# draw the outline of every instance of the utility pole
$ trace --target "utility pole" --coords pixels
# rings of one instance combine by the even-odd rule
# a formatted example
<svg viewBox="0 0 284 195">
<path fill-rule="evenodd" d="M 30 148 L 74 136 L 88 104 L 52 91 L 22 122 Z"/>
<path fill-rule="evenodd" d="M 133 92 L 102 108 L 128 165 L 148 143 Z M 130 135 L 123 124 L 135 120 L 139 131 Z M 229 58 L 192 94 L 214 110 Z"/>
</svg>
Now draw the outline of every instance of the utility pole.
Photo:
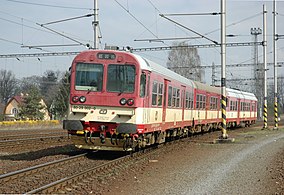
<svg viewBox="0 0 284 195">
<path fill-rule="evenodd" d="M 213 61 L 212 66 L 212 86 L 215 86 L 215 64 Z"/>
<path fill-rule="evenodd" d="M 277 16 L 276 7 L 276 0 L 274 0 L 273 3 L 273 16 L 274 14 L 273 21 L 273 44 L 274 58 L 273 56 L 274 62 L 274 118 L 275 122 L 274 129 L 277 130 L 278 128 L 278 109 L 277 92 L 277 31 L 276 14 Z"/>
<path fill-rule="evenodd" d="M 256 96 L 258 100 L 257 107 L 257 112 L 258 118 L 261 118 L 262 114 L 262 110 L 261 108 L 263 104 L 262 98 L 263 98 L 262 88 L 263 86 L 261 72 L 262 74 L 262 68 L 259 67 L 258 52 L 258 46 L 256 45 L 254 45 L 252 55 L 253 53 L 253 63 L 254 65 L 253 78 L 255 78 L 254 84 L 252 86 L 252 91 Z M 253 42 L 256 43 L 258 42 L 258 37 L 261 33 L 262 35 L 262 30 L 259 28 L 251 28 L 251 34 L 253 37 Z"/>
<path fill-rule="evenodd" d="M 227 139 L 228 137 L 226 123 L 226 2 L 225 0 L 221 0 L 221 93 L 222 97 L 221 100 L 222 120 L 222 137 L 223 139 Z"/>
<path fill-rule="evenodd" d="M 99 43 L 98 36 L 99 38 L 99 33 L 98 26 L 99 28 L 98 13 L 98 0 L 94 0 L 94 20 L 92 24 L 93 24 L 94 32 L 94 49 L 99 49 Z"/>
<path fill-rule="evenodd" d="M 264 73 L 264 96 L 263 113 L 263 120 L 264 122 L 263 129 L 267 129 L 268 128 L 267 121 L 267 36 L 267 13 L 266 6 L 267 5 L 263 4 L 263 55 Z"/>
</svg>

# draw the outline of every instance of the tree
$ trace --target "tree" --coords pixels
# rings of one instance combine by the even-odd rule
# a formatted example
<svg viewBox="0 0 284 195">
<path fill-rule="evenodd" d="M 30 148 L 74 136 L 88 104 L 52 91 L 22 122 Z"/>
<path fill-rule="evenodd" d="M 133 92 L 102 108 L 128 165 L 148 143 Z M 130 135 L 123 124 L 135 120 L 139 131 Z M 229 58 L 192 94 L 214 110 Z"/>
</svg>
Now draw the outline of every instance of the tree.
<svg viewBox="0 0 284 195">
<path fill-rule="evenodd" d="M 60 72 L 58 71 L 56 72 L 51 70 L 47 70 L 44 74 L 41 79 L 40 86 L 39 84 L 40 91 L 48 108 L 50 108 L 51 105 L 53 101 L 55 96 L 56 96 L 58 89 L 58 80 Z"/>
<path fill-rule="evenodd" d="M 183 42 L 177 43 L 179 42 L 175 42 L 174 41 L 173 46 L 177 46 L 169 52 L 167 64 L 167 67 L 177 73 L 189 79 L 191 79 L 197 81 L 201 81 L 203 80 L 202 76 L 202 72 L 200 68 L 201 64 L 200 57 L 199 57 L 197 49 L 188 47 L 189 46 L 187 43 Z"/>
<path fill-rule="evenodd" d="M 20 92 L 23 93 L 27 91 L 31 88 L 36 87 L 38 89 L 40 89 L 41 77 L 39 76 L 37 76 L 33 75 L 35 76 L 25 77 L 20 80 Z"/>
<path fill-rule="evenodd" d="M 10 71 L 4 70 L 0 70 L 0 102 L 6 104 L 9 99 L 10 98 L 14 96 L 17 92 L 18 88 L 18 83 L 16 79 L 14 74 Z"/>
<path fill-rule="evenodd" d="M 64 76 L 62 78 L 58 87 L 57 93 L 51 106 L 50 112 L 51 112 L 53 116 L 55 116 L 56 119 L 61 119 L 65 117 L 67 113 L 69 102 L 70 85 L 69 82 L 69 72 L 65 72 Z"/>
<path fill-rule="evenodd" d="M 44 110 L 45 108 L 45 106 L 41 104 L 42 97 L 41 99 L 40 93 L 37 87 L 33 86 L 26 92 L 28 93 L 24 95 L 22 104 L 20 104 L 19 110 L 19 114 L 20 118 L 24 119 L 37 120 L 43 120 L 44 116 L 43 108 Z"/>
</svg>

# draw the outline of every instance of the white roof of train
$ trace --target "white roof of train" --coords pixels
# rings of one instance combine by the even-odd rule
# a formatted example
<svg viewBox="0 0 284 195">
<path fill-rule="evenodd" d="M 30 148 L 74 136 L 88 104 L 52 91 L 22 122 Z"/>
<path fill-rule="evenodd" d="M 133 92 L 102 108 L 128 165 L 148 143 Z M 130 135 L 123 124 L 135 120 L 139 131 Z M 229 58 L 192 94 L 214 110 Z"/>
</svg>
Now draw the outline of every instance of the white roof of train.
<svg viewBox="0 0 284 195">
<path fill-rule="evenodd" d="M 221 88 L 219 87 L 215 87 L 188 79 L 174 72 L 163 66 L 142 57 L 138 55 L 132 53 L 132 55 L 136 58 L 140 65 L 141 69 L 143 69 L 159 73 L 170 79 L 179 81 L 194 88 L 201 89 L 203 89 L 207 91 L 216 93 L 220 94 L 221 92 Z M 242 99 L 253 100 L 257 101 L 256 97 L 253 93 L 245 92 L 238 90 L 227 88 L 226 89 L 227 96 L 234 97 Z"/>
<path fill-rule="evenodd" d="M 234 97 L 242 99 L 253 100 L 257 101 L 257 99 L 255 95 L 253 93 L 245 92 L 238 90 L 234 89 L 226 88 L 227 96 Z"/>
<path fill-rule="evenodd" d="M 141 57 L 141 56 L 135 54 L 131 54 L 134 55 L 138 62 L 139 62 L 141 69 L 149 70 L 150 71 L 157 72 L 160 74 L 164 75 L 164 76 L 173 80 L 179 81 L 185 84 L 185 85 L 189 85 L 193 87 L 193 88 L 197 88 L 196 87 L 193 81 L 182 76 L 174 72 L 163 66 L 149 60 Z"/>
</svg>

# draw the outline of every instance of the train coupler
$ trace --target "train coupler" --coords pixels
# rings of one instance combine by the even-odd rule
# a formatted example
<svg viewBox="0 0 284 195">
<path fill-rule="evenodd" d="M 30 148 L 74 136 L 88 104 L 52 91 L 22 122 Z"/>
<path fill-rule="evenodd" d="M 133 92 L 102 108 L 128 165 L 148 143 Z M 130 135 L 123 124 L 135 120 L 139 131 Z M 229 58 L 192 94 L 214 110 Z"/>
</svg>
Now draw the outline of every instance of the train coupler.
<svg viewBox="0 0 284 195">
<path fill-rule="evenodd" d="M 105 142 L 105 136 L 102 132 L 100 135 L 101 143 L 104 144 Z"/>
</svg>

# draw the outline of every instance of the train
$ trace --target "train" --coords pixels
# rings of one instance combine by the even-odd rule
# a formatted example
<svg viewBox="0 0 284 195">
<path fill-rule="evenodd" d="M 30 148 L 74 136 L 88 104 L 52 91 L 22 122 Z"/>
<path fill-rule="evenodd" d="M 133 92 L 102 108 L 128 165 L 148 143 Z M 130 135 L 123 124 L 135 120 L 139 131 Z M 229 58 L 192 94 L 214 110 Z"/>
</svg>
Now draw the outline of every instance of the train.
<svg viewBox="0 0 284 195">
<path fill-rule="evenodd" d="M 88 50 L 82 52 L 75 57 L 70 68 L 70 99 L 67 119 L 63 121 L 63 128 L 67 130 L 72 141 L 77 148 L 93 150 L 132 151 L 179 138 L 202 132 L 206 132 L 220 129 L 222 124 L 222 117 L 220 101 L 221 97 L 221 88 L 188 79 L 174 72 L 163 66 L 128 51 L 110 50 Z M 257 99 L 254 94 L 234 89 L 226 88 L 226 122 L 227 128 L 242 126 L 248 126 L 255 123 L 257 116 Z"/>
</svg>

